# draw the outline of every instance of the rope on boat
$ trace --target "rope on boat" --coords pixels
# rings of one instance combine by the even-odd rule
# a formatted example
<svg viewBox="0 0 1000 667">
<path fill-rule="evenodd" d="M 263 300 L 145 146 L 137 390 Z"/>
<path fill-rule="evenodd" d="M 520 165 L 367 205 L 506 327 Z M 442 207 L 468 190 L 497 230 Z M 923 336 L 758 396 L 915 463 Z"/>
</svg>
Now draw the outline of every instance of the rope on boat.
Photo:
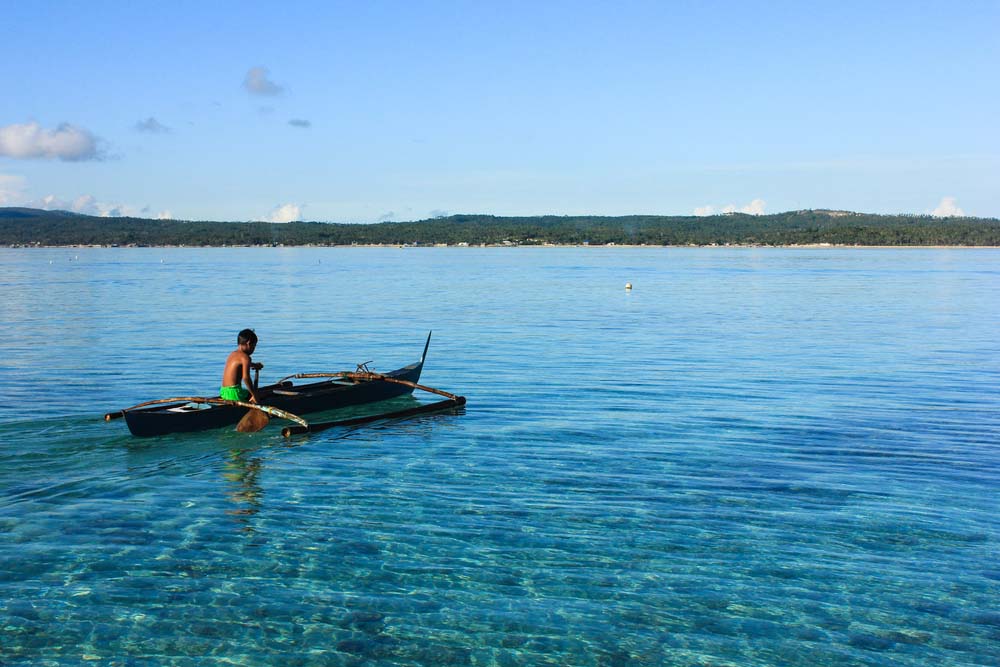
<svg viewBox="0 0 1000 667">
<path fill-rule="evenodd" d="M 350 372 L 318 372 L 316 373 L 300 373 L 286 376 L 282 378 L 275 383 L 277 385 L 281 385 L 290 380 L 295 379 L 324 378 L 343 378 L 350 374 Z"/>
</svg>

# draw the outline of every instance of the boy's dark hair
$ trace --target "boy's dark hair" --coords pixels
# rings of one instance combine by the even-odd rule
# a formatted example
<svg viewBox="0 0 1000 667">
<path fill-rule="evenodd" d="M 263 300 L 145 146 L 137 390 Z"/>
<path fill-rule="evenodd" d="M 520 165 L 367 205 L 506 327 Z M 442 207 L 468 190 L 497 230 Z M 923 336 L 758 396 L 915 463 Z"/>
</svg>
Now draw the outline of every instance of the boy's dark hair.
<svg viewBox="0 0 1000 667">
<path fill-rule="evenodd" d="M 238 332 L 237 343 L 239 345 L 246 343 L 257 343 L 257 336 L 252 329 L 245 329 Z"/>
</svg>

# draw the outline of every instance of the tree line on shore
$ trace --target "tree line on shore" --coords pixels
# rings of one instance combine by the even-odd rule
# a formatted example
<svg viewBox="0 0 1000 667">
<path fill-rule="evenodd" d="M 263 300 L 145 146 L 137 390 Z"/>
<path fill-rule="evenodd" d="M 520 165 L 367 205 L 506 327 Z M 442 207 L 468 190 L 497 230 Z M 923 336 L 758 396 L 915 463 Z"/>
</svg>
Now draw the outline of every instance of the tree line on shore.
<svg viewBox="0 0 1000 667">
<path fill-rule="evenodd" d="M 486 215 L 456 215 L 412 222 L 384 222 L 375 224 L 233 222 L 160 220 L 123 217 L 96 217 L 58 211 L 0 208 L 0 246 L 59 246 L 74 245 L 129 246 L 418 245 L 448 244 L 489 245 L 727 245 L 796 245 L 815 244 L 897 246 L 943 245 L 1000 246 L 1000 220 L 993 218 L 942 218 L 908 215 L 884 215 L 814 210 L 761 215 L 731 214 L 711 216 L 551 216 L 505 217 Z"/>
</svg>

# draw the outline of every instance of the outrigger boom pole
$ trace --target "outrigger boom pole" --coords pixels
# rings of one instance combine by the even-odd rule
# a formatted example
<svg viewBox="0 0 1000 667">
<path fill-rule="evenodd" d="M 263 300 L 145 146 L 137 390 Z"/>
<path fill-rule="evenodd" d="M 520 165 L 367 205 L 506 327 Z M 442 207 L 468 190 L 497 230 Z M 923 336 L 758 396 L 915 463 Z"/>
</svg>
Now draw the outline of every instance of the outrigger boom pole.
<svg viewBox="0 0 1000 667">
<path fill-rule="evenodd" d="M 125 412 L 136 409 L 153 405 L 181 402 L 239 407 L 258 410 L 272 416 L 288 420 L 307 427 L 308 423 L 303 418 L 278 408 L 241 401 L 228 400 L 219 398 L 191 397 L 176 397 L 172 398 L 160 399 L 144 402 L 122 410 L 105 414 L 104 419 L 108 421 L 123 417 Z"/>
<path fill-rule="evenodd" d="M 190 403 L 240 407 L 261 411 L 269 415 L 294 422 L 297 425 L 285 427 L 281 432 L 284 437 L 300 434 L 316 432 L 339 426 L 353 426 L 385 419 L 399 418 L 466 405 L 465 397 L 416 383 L 372 372 L 338 372 L 336 373 L 305 373 L 288 376 L 279 381 L 276 386 L 289 379 L 301 379 L 327 377 L 359 381 L 379 381 L 398 384 L 442 396 L 445 400 L 393 412 L 342 420 L 310 424 L 303 418 L 278 408 L 241 401 L 201 397 L 176 397 L 147 401 L 122 410 L 105 414 L 104 419 L 108 421 L 124 417 L 125 412 L 154 405 L 185 402 Z"/>
</svg>

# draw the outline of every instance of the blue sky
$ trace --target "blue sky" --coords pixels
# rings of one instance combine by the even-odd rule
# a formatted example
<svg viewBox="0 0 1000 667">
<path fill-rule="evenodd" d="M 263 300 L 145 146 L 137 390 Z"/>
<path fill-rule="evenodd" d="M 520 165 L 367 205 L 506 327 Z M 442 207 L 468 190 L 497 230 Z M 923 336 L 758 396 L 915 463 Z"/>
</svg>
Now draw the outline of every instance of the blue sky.
<svg viewBox="0 0 1000 667">
<path fill-rule="evenodd" d="M 183 219 L 365 222 L 418 219 L 443 214 L 686 214 L 741 210 L 766 213 L 809 208 L 1000 217 L 1000 2 L 663 2 L 291 2 L 287 3 L 209 2 L 5 2 L 0 63 L 0 206 L 32 206 Z"/>
</svg>

